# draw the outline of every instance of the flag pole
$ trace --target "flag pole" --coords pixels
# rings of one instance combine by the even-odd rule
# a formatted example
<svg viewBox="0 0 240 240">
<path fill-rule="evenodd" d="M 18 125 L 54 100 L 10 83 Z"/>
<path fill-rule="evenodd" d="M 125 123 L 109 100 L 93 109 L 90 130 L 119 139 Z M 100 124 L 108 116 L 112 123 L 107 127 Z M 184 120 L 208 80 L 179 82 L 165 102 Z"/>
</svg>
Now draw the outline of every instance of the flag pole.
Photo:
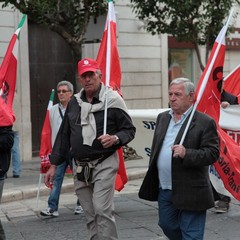
<svg viewBox="0 0 240 240">
<path fill-rule="evenodd" d="M 213 65 L 217 57 L 217 55 L 221 46 L 221 44 L 218 44 L 218 45 L 215 52 L 211 62 L 204 77 L 201 87 L 199 90 L 196 101 L 193 106 L 193 110 L 192 111 L 185 129 L 180 142 L 179 144 L 182 145 L 184 141 L 188 130 L 194 114 L 205 89 L 207 83 L 212 70 Z M 228 26 L 233 15 L 234 9 L 232 9 L 229 16 L 227 21 L 221 31 L 223 31 L 220 37 L 220 38 L 219 42 L 221 43 L 226 34 L 228 27 Z"/>
<path fill-rule="evenodd" d="M 110 2 L 112 2 L 112 0 L 108 0 L 108 8 L 107 25 L 107 43 L 106 60 L 106 74 L 105 91 L 105 102 L 104 119 L 104 125 L 103 134 L 105 135 L 107 131 L 107 120 L 108 102 L 108 90 L 110 82 L 110 65 L 111 47 L 111 32 L 110 23 L 111 19 L 110 18 L 111 15 L 110 10 L 111 12 Z"/>
<path fill-rule="evenodd" d="M 42 181 L 42 175 L 47 172 L 47 166 L 50 166 L 47 164 L 49 161 L 49 156 L 52 150 L 51 137 L 51 132 L 49 133 L 51 126 L 50 128 L 49 111 L 50 109 L 53 105 L 54 96 L 55 90 L 53 89 L 52 88 L 51 92 L 47 108 L 47 111 L 44 122 L 41 135 L 41 141 L 39 155 L 41 161 L 40 164 L 40 172 L 38 184 L 37 199 L 37 209 L 38 207 L 39 199 L 41 183 Z M 46 135 L 46 129 L 48 130 Z M 42 133 L 45 132 L 45 134 Z"/>
<path fill-rule="evenodd" d="M 38 185 L 37 196 L 37 200 L 36 207 L 38 208 L 39 203 L 40 189 L 41 184 L 42 180 L 42 175 L 40 172 Z"/>
</svg>

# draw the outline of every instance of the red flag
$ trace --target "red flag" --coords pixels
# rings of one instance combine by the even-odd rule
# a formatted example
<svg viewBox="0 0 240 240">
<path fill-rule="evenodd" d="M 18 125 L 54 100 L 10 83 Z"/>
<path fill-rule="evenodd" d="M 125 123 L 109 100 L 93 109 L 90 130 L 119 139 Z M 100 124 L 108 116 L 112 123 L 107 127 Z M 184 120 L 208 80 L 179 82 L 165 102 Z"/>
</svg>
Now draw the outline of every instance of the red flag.
<svg viewBox="0 0 240 240">
<path fill-rule="evenodd" d="M 216 39 L 212 50 L 206 66 L 197 86 L 196 93 L 198 105 L 197 108 L 198 110 L 207 114 L 213 117 L 218 124 L 220 113 L 220 101 L 221 89 L 223 77 L 223 67 L 225 55 L 225 36 L 227 28 L 224 26 Z"/>
<path fill-rule="evenodd" d="M 226 26 L 224 26 L 217 38 L 214 44 L 213 49 L 210 56 L 206 67 L 202 75 L 199 83 L 197 89 L 197 99 L 199 103 L 197 109 L 211 116 L 216 121 L 220 142 L 220 157 L 217 162 L 214 163 L 214 166 L 221 178 L 225 187 L 236 199 L 240 200 L 240 146 L 228 135 L 221 129 L 218 123 L 219 119 L 220 111 L 220 103 L 221 87 L 223 76 L 223 67 L 225 52 L 225 40 Z"/>
<path fill-rule="evenodd" d="M 114 6 L 112 0 L 108 1 L 108 13 L 104 31 L 101 44 L 99 50 L 98 55 L 96 60 L 98 63 L 102 72 L 102 80 L 105 84 L 106 86 L 110 86 L 114 89 L 112 90 L 117 90 L 120 94 L 121 96 L 121 71 L 120 62 L 117 45 L 116 26 L 116 20 Z M 107 74 L 106 70 L 106 66 L 110 70 L 110 74 Z M 108 56 L 106 55 L 109 54 Z"/>
<path fill-rule="evenodd" d="M 108 14 L 102 40 L 97 57 L 97 61 L 99 65 L 103 75 L 102 80 L 106 86 L 112 86 L 113 90 L 117 90 L 121 96 L 121 72 L 120 61 L 117 47 L 116 26 L 116 20 L 114 7 L 113 2 L 110 0 L 108 2 Z M 128 180 L 124 161 L 123 152 L 122 148 L 118 150 L 119 162 L 119 169 L 116 177 L 115 186 L 115 190 L 120 191 L 123 189 Z"/>
<path fill-rule="evenodd" d="M 231 73 L 224 78 L 224 89 L 228 92 L 238 97 L 238 102 L 240 105 L 240 65 L 238 65 Z"/>
<path fill-rule="evenodd" d="M 39 154 L 41 161 L 40 169 L 40 173 L 42 174 L 46 173 L 51 165 L 49 158 L 50 153 L 51 155 L 52 149 L 52 134 L 50 120 L 49 113 L 49 109 L 53 106 L 54 94 L 54 89 L 52 89 L 52 90 L 49 101 L 47 111 L 45 118 L 44 124 L 42 130 L 41 137 L 41 141 Z"/>
<path fill-rule="evenodd" d="M 16 82 L 17 71 L 18 49 L 19 42 L 18 40 L 20 32 L 25 20 L 26 16 L 27 15 L 23 15 L 23 16 L 20 23 L 19 22 L 18 28 L 12 37 L 10 41 L 9 45 L 2 63 L 0 69 L 0 126 L 8 126 L 13 125 L 13 124 L 15 120 L 15 115 L 12 108 L 13 101 L 15 92 Z"/>
<path fill-rule="evenodd" d="M 226 189 L 238 200 L 240 200 L 240 154 L 239 156 L 240 150 L 240 145 L 235 142 L 227 133 L 218 126 L 218 130 L 220 141 L 220 147 L 221 147 L 219 160 L 214 164 L 214 166 L 221 178 L 223 182 Z"/>
</svg>

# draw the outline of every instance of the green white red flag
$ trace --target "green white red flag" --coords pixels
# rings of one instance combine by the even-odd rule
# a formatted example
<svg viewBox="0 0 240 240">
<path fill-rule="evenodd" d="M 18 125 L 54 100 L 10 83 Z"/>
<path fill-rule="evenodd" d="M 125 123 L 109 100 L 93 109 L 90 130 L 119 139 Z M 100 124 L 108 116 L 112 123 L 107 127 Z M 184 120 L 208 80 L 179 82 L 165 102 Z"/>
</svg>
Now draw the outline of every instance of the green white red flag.
<svg viewBox="0 0 240 240">
<path fill-rule="evenodd" d="M 238 102 L 240 105 L 240 65 L 238 65 L 231 73 L 224 78 L 224 89 L 228 92 L 238 97 Z"/>
<path fill-rule="evenodd" d="M 12 126 L 15 121 L 15 115 L 12 107 L 13 103 L 16 85 L 17 69 L 18 58 L 19 36 L 26 17 L 24 14 L 20 22 L 16 31 L 12 37 L 0 68 L 0 126 Z"/>
<path fill-rule="evenodd" d="M 103 75 L 102 80 L 105 84 L 105 86 L 109 86 L 116 90 L 121 96 L 121 71 L 120 62 L 117 45 L 116 26 L 116 20 L 114 6 L 112 0 L 108 0 L 108 13 L 104 31 L 101 43 L 96 61 L 97 61 L 99 65 Z M 115 190 L 120 191 L 123 189 L 125 184 L 127 183 L 128 179 L 125 166 L 123 152 L 122 148 L 118 149 L 119 163 L 119 169 L 116 177 L 115 186 Z M 105 108 L 105 116 L 107 110 Z"/>
<path fill-rule="evenodd" d="M 219 126 L 220 108 L 221 90 L 223 78 L 223 68 L 225 52 L 225 35 L 227 30 L 227 26 L 224 26 L 217 38 L 215 42 L 210 56 L 206 67 L 202 75 L 199 83 L 197 89 L 197 100 L 198 104 L 197 109 L 211 116 L 215 120 L 217 127 L 220 143 L 220 156 L 217 162 L 214 163 L 214 166 L 222 181 L 225 187 L 236 199 L 240 200 L 240 146 Z"/>
<path fill-rule="evenodd" d="M 42 130 L 41 135 L 41 142 L 40 147 L 39 156 L 41 160 L 40 171 L 41 174 L 45 174 L 47 172 L 51 165 L 49 157 L 52 151 L 52 133 L 50 121 L 49 110 L 53 105 L 54 95 L 54 89 L 52 89 L 52 92 L 51 92 L 46 114 L 45 119 Z"/>
</svg>

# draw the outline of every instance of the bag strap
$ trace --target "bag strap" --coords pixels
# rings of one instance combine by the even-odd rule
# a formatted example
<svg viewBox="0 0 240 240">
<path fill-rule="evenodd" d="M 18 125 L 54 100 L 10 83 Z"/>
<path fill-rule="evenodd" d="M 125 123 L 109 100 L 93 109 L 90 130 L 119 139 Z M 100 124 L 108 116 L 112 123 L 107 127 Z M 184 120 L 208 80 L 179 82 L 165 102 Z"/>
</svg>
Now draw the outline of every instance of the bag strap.
<svg viewBox="0 0 240 240">
<path fill-rule="evenodd" d="M 59 111 L 59 113 L 62 119 L 63 119 L 63 114 L 60 108 L 61 107 L 58 107 Z"/>
</svg>

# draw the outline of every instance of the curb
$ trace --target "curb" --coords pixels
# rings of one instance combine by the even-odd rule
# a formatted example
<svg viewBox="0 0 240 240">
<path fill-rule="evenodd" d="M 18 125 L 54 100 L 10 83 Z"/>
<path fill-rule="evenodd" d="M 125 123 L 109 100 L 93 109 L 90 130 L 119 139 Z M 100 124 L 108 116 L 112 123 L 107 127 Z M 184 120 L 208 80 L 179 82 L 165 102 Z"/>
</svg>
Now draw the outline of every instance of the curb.
<svg viewBox="0 0 240 240">
<path fill-rule="evenodd" d="M 10 192 L 3 194 L 1 203 L 4 203 L 16 201 L 33 198 L 37 197 L 38 192 L 38 188 L 36 187 L 32 187 L 28 189 L 18 190 L 14 190 Z M 67 192 L 74 191 L 74 187 L 73 183 L 63 183 L 61 191 L 61 193 L 65 193 Z M 39 195 L 42 196 L 48 196 L 51 190 L 44 186 L 43 186 L 41 187 L 40 188 Z"/>
<path fill-rule="evenodd" d="M 31 187 L 27 189 L 19 190 L 15 190 L 4 193 L 3 194 L 1 203 L 4 203 L 16 201 L 37 197 L 38 192 L 38 188 L 35 186 L 36 187 Z M 141 170 L 141 171 L 130 173 L 128 175 L 128 181 L 144 178 L 145 174 L 146 174 L 146 170 Z M 61 191 L 61 193 L 66 193 L 72 191 L 74 191 L 74 183 L 72 182 L 70 183 L 63 183 Z M 48 196 L 51 190 L 44 186 L 43 186 L 41 187 L 40 188 L 39 195 L 42 196 Z"/>
<path fill-rule="evenodd" d="M 146 173 L 147 170 L 141 170 L 141 171 L 130 173 L 128 175 L 128 179 L 129 181 L 143 178 L 145 177 Z"/>
</svg>

